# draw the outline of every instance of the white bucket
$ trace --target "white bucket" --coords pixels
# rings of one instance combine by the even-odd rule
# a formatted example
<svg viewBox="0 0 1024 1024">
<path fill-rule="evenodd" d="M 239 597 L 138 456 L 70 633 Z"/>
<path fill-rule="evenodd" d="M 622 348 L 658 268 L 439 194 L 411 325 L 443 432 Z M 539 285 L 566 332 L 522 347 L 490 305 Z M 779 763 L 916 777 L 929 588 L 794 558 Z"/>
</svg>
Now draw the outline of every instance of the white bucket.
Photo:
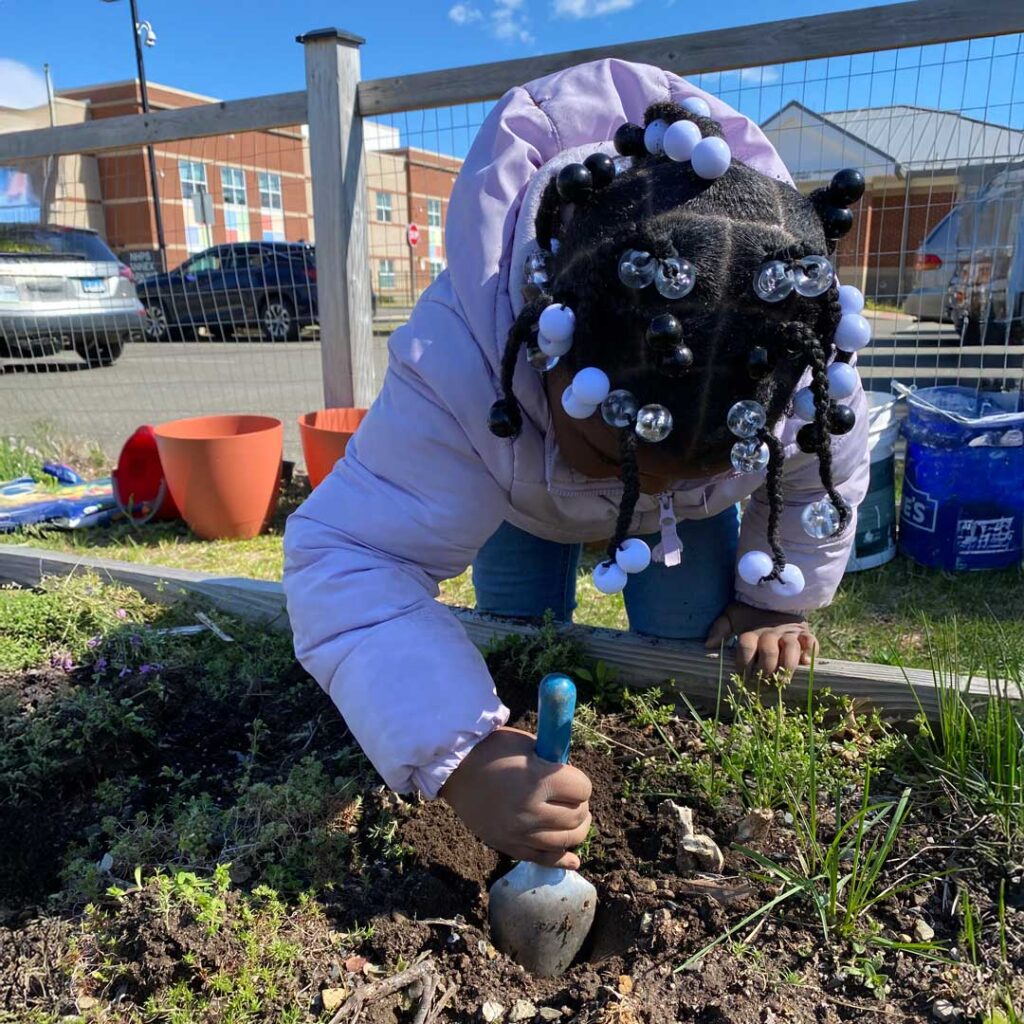
<svg viewBox="0 0 1024 1024">
<path fill-rule="evenodd" d="M 895 447 L 899 432 L 899 422 L 895 415 L 896 398 L 886 392 L 870 392 L 866 393 L 869 410 L 870 483 L 868 492 L 858 509 L 858 519 L 855 539 L 846 571 L 851 572 L 878 567 L 892 560 L 896 553 Z"/>
</svg>

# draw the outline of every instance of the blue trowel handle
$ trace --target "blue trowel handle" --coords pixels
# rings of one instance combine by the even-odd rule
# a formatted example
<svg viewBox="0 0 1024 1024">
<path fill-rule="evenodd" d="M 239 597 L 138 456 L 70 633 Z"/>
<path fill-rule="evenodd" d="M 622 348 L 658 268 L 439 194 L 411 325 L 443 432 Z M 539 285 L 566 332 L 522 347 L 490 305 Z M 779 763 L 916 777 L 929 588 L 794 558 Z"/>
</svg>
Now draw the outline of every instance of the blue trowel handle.
<svg viewBox="0 0 1024 1024">
<path fill-rule="evenodd" d="M 576 704 L 576 687 L 572 680 L 564 674 L 549 674 L 540 682 L 538 702 L 538 722 L 536 748 L 536 755 L 546 761 L 564 764 L 568 762 L 573 718 Z"/>
</svg>

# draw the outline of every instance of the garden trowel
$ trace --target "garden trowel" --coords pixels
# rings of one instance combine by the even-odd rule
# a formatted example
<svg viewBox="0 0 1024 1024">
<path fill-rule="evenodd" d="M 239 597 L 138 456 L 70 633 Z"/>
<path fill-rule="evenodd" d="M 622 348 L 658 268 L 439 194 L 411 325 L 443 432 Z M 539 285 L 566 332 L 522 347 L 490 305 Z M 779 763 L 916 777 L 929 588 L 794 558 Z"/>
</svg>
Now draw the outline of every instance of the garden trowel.
<svg viewBox="0 0 1024 1024">
<path fill-rule="evenodd" d="M 524 861 L 519 863 L 490 888 L 489 919 L 494 944 L 536 977 L 556 977 L 567 969 L 579 951 L 593 923 L 597 901 L 596 889 L 575 871 L 559 868 L 551 868 Z M 539 690 L 536 754 L 545 761 L 567 764 L 576 700 L 576 687 L 566 675 L 552 674 L 542 680 Z"/>
</svg>

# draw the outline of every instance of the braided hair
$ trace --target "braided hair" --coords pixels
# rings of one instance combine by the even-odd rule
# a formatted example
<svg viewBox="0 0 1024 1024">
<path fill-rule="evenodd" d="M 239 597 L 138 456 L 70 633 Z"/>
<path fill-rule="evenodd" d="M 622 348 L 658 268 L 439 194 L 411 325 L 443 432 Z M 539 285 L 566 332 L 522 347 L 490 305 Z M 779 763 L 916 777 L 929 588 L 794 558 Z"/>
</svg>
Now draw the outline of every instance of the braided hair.
<svg viewBox="0 0 1024 1024">
<path fill-rule="evenodd" d="M 615 135 L 619 164 L 603 153 L 562 168 L 543 190 L 534 227 L 542 254 L 527 266 L 526 303 L 511 329 L 501 365 L 502 398 L 492 407 L 490 427 L 497 436 L 515 437 L 523 422 L 511 383 L 523 347 L 536 369 L 548 370 L 559 360 L 573 372 L 598 367 L 619 396 L 626 392 L 641 407 L 664 410 L 672 429 L 658 444 L 681 464 L 709 471 L 736 461 L 737 435 L 745 439 L 756 468 L 767 468 L 770 561 L 761 579 L 781 581 L 787 565 L 781 539 L 784 447 L 772 430 L 793 408 L 795 390 L 808 369 L 813 410 L 797 436 L 800 449 L 817 455 L 822 486 L 844 530 L 852 515 L 833 482 L 830 436 L 852 428 L 852 412 L 830 396 L 829 360 L 849 361 L 849 351 L 837 351 L 834 340 L 846 313 L 828 256 L 853 221 L 847 206 L 863 193 L 863 180 L 857 172 L 840 172 L 829 186 L 808 196 L 731 158 L 719 124 L 706 115 L 706 104 L 657 103 L 647 109 L 644 126 L 623 124 Z M 637 450 L 645 442 L 634 417 L 623 422 L 604 417 L 619 433 L 620 472 L 624 490 L 606 566 L 615 561 L 628 533 L 640 491 Z M 703 172 L 695 150 L 691 162 L 665 158 L 656 135 L 677 122 L 690 122 L 690 134 L 727 155 L 720 173 Z M 543 315 L 553 307 L 571 312 L 572 346 L 553 357 L 540 331 Z M 619 264 L 632 252 L 653 260 L 661 277 L 656 287 L 627 287 Z M 781 300 L 752 286 L 766 266 L 780 266 L 789 276 Z M 729 425 L 737 403 L 759 407 L 764 418 L 740 435 Z M 794 276 L 823 267 L 829 272 L 823 288 L 794 288 Z M 671 286 L 679 274 L 690 275 L 689 289 Z M 572 217 L 562 217 L 570 202 Z"/>
</svg>

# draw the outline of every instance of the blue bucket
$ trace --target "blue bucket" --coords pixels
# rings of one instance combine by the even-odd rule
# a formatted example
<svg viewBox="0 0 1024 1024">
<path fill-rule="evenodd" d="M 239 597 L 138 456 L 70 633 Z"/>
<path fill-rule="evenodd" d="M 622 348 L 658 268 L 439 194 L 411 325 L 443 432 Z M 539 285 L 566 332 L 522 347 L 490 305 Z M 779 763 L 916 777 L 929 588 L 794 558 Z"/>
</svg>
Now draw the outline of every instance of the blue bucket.
<svg viewBox="0 0 1024 1024">
<path fill-rule="evenodd" d="M 922 565 L 948 571 L 969 571 L 1004 568 L 1021 564 L 1024 535 L 1024 412 L 1020 395 L 952 387 L 937 387 L 907 393 L 909 412 L 902 429 L 908 443 L 900 520 L 899 551 Z"/>
</svg>

